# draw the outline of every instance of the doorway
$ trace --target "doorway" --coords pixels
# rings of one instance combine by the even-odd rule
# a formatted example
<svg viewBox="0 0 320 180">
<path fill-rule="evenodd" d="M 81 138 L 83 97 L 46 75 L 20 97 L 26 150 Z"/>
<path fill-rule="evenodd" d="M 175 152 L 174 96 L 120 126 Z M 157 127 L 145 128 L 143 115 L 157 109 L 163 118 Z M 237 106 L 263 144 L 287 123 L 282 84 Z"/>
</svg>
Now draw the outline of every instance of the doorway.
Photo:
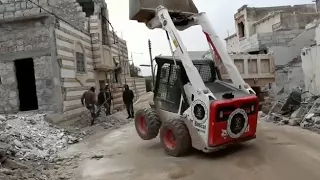
<svg viewBox="0 0 320 180">
<path fill-rule="evenodd" d="M 29 59 L 25 59 L 17 60 L 14 62 L 15 66 L 17 82 L 18 86 L 19 97 L 20 103 L 20 108 L 19 106 L 20 111 L 26 111 L 37 110 L 38 108 L 38 102 L 36 88 L 34 72 L 34 65 L 33 60 L 34 59 L 30 58 Z"/>
</svg>

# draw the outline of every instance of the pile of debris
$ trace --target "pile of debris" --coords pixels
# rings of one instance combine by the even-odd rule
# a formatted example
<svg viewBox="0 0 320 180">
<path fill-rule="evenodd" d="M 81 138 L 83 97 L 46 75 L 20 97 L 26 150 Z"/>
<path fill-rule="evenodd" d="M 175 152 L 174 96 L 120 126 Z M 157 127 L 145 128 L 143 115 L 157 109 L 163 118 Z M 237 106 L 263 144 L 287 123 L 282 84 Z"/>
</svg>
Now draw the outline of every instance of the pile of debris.
<svg viewBox="0 0 320 180">
<path fill-rule="evenodd" d="M 2 144 L 2 146 L 9 147 L 6 152 L 7 155 L 15 157 L 21 160 L 28 160 L 35 161 L 42 160 L 53 161 L 56 157 L 56 153 L 60 150 L 66 148 L 68 144 L 72 144 L 76 143 L 82 139 L 73 136 L 65 130 L 57 127 L 44 121 L 45 114 L 24 114 L 20 115 L 12 115 L 0 116 L 0 141 Z"/>
<path fill-rule="evenodd" d="M 275 102 L 270 110 L 267 114 L 260 119 L 267 121 L 277 123 L 281 125 L 301 126 L 302 128 L 311 130 L 320 133 L 320 96 L 310 95 L 312 96 L 307 96 L 303 98 L 303 95 L 308 92 L 303 92 L 299 90 L 295 90 L 283 101 L 279 101 Z"/>
<path fill-rule="evenodd" d="M 45 122 L 46 114 L 29 113 L 24 114 L 8 115 L 0 115 L 0 180 L 31 179 L 41 179 L 45 180 L 54 179 L 67 179 L 63 173 L 62 176 L 57 168 L 65 169 L 72 161 L 58 156 L 58 152 L 67 148 L 71 144 L 77 143 L 83 140 L 85 136 L 88 136 L 101 130 L 116 128 L 131 121 L 130 119 L 126 119 L 126 112 L 119 112 L 107 117 L 102 112 L 101 116 L 96 120 L 95 126 L 89 126 L 88 117 L 83 117 L 81 121 L 76 123 L 76 126 L 69 126 L 64 128 Z M 52 178 L 52 172 L 54 172 L 57 178 Z"/>
</svg>

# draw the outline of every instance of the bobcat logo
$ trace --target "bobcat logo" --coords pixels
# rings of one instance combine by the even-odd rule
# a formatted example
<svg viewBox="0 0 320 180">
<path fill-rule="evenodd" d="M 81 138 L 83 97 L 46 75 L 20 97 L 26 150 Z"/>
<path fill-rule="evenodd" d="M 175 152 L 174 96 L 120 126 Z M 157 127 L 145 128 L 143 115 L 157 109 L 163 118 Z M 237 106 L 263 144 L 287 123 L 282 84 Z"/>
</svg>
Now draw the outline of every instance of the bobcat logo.
<svg viewBox="0 0 320 180">
<path fill-rule="evenodd" d="M 208 117 L 208 112 L 206 104 L 200 100 L 197 100 L 193 102 L 192 109 L 191 108 L 192 112 L 192 115 L 194 119 L 195 120 L 202 124 L 202 123 L 206 122 L 206 121 Z"/>
</svg>

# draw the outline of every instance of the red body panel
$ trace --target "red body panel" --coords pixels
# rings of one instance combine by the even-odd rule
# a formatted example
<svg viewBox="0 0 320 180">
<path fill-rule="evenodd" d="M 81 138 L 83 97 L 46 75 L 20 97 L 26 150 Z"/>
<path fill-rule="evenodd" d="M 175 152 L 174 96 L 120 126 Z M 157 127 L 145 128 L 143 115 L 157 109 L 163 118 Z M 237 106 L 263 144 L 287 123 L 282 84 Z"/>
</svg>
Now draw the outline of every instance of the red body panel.
<svg viewBox="0 0 320 180">
<path fill-rule="evenodd" d="M 209 146 L 214 147 L 225 145 L 234 142 L 238 141 L 242 141 L 246 139 L 251 139 L 248 137 L 255 137 L 256 131 L 257 129 L 258 111 L 259 100 L 257 96 L 254 95 L 250 96 L 232 99 L 216 101 L 211 102 L 210 113 L 209 135 L 208 142 Z M 235 108 L 239 108 L 245 104 L 249 104 L 247 103 L 252 104 L 256 107 L 255 108 L 254 112 L 248 115 L 248 120 L 249 130 L 246 132 L 240 137 L 236 139 L 233 139 L 228 136 L 230 135 L 222 136 L 224 130 L 225 134 L 226 132 L 228 122 L 227 120 L 221 121 L 223 122 L 218 122 L 217 118 L 220 111 L 222 109 L 233 107 L 233 109 Z M 230 115 L 232 111 L 231 109 L 230 112 L 227 112 L 223 114 L 225 115 Z"/>
</svg>

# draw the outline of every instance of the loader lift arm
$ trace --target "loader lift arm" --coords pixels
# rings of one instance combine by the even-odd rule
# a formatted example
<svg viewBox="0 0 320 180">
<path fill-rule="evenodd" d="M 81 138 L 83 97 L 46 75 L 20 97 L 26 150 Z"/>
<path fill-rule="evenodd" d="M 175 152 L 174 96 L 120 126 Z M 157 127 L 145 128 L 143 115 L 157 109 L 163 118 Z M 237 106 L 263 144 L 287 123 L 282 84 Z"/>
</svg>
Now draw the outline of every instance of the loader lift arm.
<svg viewBox="0 0 320 180">
<path fill-rule="evenodd" d="M 209 43 L 212 47 L 215 53 L 221 60 L 225 67 L 231 79 L 234 86 L 250 94 L 255 94 L 254 90 L 244 81 L 240 73 L 227 52 L 224 47 L 223 43 L 214 30 L 205 13 L 193 14 L 185 14 L 179 17 L 179 13 L 173 13 L 169 14 L 169 11 L 163 6 L 159 6 L 156 10 L 156 16 L 148 22 L 146 24 L 149 29 L 162 28 L 168 32 L 176 48 L 178 56 L 181 58 L 183 66 L 186 69 L 187 75 L 193 87 L 198 87 L 197 91 L 200 90 L 206 95 L 208 91 L 199 73 L 193 64 L 191 59 L 178 33 L 178 30 L 184 30 L 188 28 L 196 25 L 200 25 Z"/>
</svg>

